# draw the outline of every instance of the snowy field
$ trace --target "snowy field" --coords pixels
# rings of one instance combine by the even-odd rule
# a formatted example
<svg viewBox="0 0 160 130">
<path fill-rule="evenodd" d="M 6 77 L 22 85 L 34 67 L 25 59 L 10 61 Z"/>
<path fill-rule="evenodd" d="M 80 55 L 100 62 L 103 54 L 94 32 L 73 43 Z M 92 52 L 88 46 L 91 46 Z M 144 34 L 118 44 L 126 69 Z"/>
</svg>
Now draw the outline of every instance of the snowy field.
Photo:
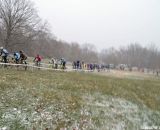
<svg viewBox="0 0 160 130">
<path fill-rule="evenodd" d="M 153 77 L 150 79 L 145 77 L 140 79 L 130 78 L 129 79 L 122 76 L 122 78 L 107 75 L 103 76 L 83 73 L 57 72 L 41 71 L 37 70 L 33 71 L 10 70 L 0 69 L 1 76 L 0 81 L 0 130 L 111 130 L 139 130 L 147 127 L 156 126 L 160 126 L 160 83 L 159 79 Z"/>
</svg>

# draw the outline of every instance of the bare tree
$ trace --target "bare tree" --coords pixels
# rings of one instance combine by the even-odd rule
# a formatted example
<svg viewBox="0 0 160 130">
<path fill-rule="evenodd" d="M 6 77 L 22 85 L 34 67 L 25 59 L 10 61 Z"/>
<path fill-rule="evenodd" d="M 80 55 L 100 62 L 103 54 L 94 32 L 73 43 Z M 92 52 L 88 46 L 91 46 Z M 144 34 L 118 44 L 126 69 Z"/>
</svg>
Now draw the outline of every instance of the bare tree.
<svg viewBox="0 0 160 130">
<path fill-rule="evenodd" d="M 22 40 L 23 37 L 27 37 L 30 38 L 32 33 L 33 33 L 33 29 L 35 29 L 37 24 L 39 22 L 37 13 L 34 7 L 32 2 L 29 0 L 0 0 L 0 24 L 4 34 L 4 39 L 3 43 L 4 47 L 8 48 L 12 48 L 15 44 L 18 44 L 23 43 Z M 18 41 L 19 43 L 16 42 Z"/>
<path fill-rule="evenodd" d="M 70 48 L 70 52 L 69 50 L 70 56 L 69 57 L 70 61 L 74 61 L 81 60 L 81 49 L 79 44 L 77 43 L 71 43 Z"/>
<path fill-rule="evenodd" d="M 119 61 L 120 64 L 119 58 L 121 57 L 118 55 L 118 51 L 112 47 L 112 48 L 102 50 L 101 52 L 101 56 L 103 63 L 108 64 L 112 64 L 117 65 Z"/>
<path fill-rule="evenodd" d="M 160 68 L 160 52 L 154 44 L 149 45 L 151 46 L 145 47 L 142 46 L 138 43 L 133 43 L 135 44 L 131 44 L 125 47 L 121 47 L 118 49 L 111 48 L 109 49 L 105 49 L 101 51 L 100 56 L 102 62 L 107 64 L 112 63 L 116 65 L 117 64 L 126 64 L 132 67 L 136 66 L 137 67 L 140 69 L 143 68 L 157 69 Z"/>
<path fill-rule="evenodd" d="M 98 54 L 96 48 L 93 44 L 91 44 L 85 43 L 87 44 L 83 44 L 81 48 L 82 55 L 81 58 L 83 61 L 93 63 L 98 63 Z"/>
</svg>

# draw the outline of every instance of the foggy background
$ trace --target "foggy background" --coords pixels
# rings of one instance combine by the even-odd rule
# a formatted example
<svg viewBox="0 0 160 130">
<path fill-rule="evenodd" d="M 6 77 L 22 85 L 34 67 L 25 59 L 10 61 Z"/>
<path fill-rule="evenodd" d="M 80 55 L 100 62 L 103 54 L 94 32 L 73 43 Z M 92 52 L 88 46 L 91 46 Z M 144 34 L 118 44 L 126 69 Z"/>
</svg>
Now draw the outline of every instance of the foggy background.
<svg viewBox="0 0 160 130">
<path fill-rule="evenodd" d="M 93 0 L 42 0 L 9 0 L 11 1 L 4 0 L 0 0 L 0 45 L 8 50 L 12 55 L 14 51 L 23 50 L 28 56 L 33 57 L 38 54 L 45 58 L 54 58 L 59 59 L 64 58 L 71 63 L 71 62 L 79 60 L 87 63 L 114 64 L 114 65 L 125 64 L 131 67 L 159 69 L 160 67 L 160 36 L 159 38 L 160 30 L 160 7 L 159 9 L 160 1 L 158 0 Z"/>
<path fill-rule="evenodd" d="M 160 47 L 160 4 L 160 0 L 44 0 L 34 0 L 35 6 L 37 7 L 40 16 L 48 21 L 51 26 L 51 30 L 59 40 L 60 39 L 64 40 L 68 42 L 77 42 L 81 44 L 88 43 L 94 44 L 99 50 L 105 48 L 111 47 L 112 46 L 116 48 L 123 45 L 127 45 L 131 43 L 139 43 L 144 46 L 146 46 L 150 44 L 154 44 Z"/>
</svg>

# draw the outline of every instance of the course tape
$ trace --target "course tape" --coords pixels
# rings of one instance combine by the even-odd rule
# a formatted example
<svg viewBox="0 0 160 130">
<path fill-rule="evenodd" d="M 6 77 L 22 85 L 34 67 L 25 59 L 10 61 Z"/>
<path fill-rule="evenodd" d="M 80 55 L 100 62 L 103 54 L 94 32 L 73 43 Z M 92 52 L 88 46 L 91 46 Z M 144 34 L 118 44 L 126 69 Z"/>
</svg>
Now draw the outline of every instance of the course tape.
<svg viewBox="0 0 160 130">
<path fill-rule="evenodd" d="M 38 69 L 47 70 L 57 71 L 68 72 L 76 72 L 74 71 L 83 72 L 94 72 L 91 70 L 87 70 L 73 69 L 56 69 L 44 67 L 39 67 L 34 65 L 24 64 L 20 64 L 6 63 L 0 63 L 0 65 L 12 66 L 16 66 L 29 67 Z M 45 64 L 44 62 L 43 64 Z M 52 65 L 52 64 L 51 63 L 51 65 Z"/>
</svg>

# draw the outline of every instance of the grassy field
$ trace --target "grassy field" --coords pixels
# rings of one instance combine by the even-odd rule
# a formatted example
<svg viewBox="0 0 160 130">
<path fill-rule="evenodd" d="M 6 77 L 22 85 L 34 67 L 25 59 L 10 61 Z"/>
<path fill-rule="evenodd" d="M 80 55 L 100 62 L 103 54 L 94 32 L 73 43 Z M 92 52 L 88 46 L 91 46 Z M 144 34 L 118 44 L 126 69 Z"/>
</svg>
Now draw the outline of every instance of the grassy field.
<svg viewBox="0 0 160 130">
<path fill-rule="evenodd" d="M 40 71 L 39 70 L 29 71 L 5 69 L 0 69 L 0 109 L 0 129 L 5 128 L 11 130 L 62 130 L 66 128 L 66 130 L 110 130 L 108 129 L 117 130 L 138 130 L 144 126 L 160 126 L 160 80 L 157 78 L 143 78 L 138 79 L 132 78 L 123 77 L 105 76 L 81 72 L 70 72 Z"/>
</svg>

